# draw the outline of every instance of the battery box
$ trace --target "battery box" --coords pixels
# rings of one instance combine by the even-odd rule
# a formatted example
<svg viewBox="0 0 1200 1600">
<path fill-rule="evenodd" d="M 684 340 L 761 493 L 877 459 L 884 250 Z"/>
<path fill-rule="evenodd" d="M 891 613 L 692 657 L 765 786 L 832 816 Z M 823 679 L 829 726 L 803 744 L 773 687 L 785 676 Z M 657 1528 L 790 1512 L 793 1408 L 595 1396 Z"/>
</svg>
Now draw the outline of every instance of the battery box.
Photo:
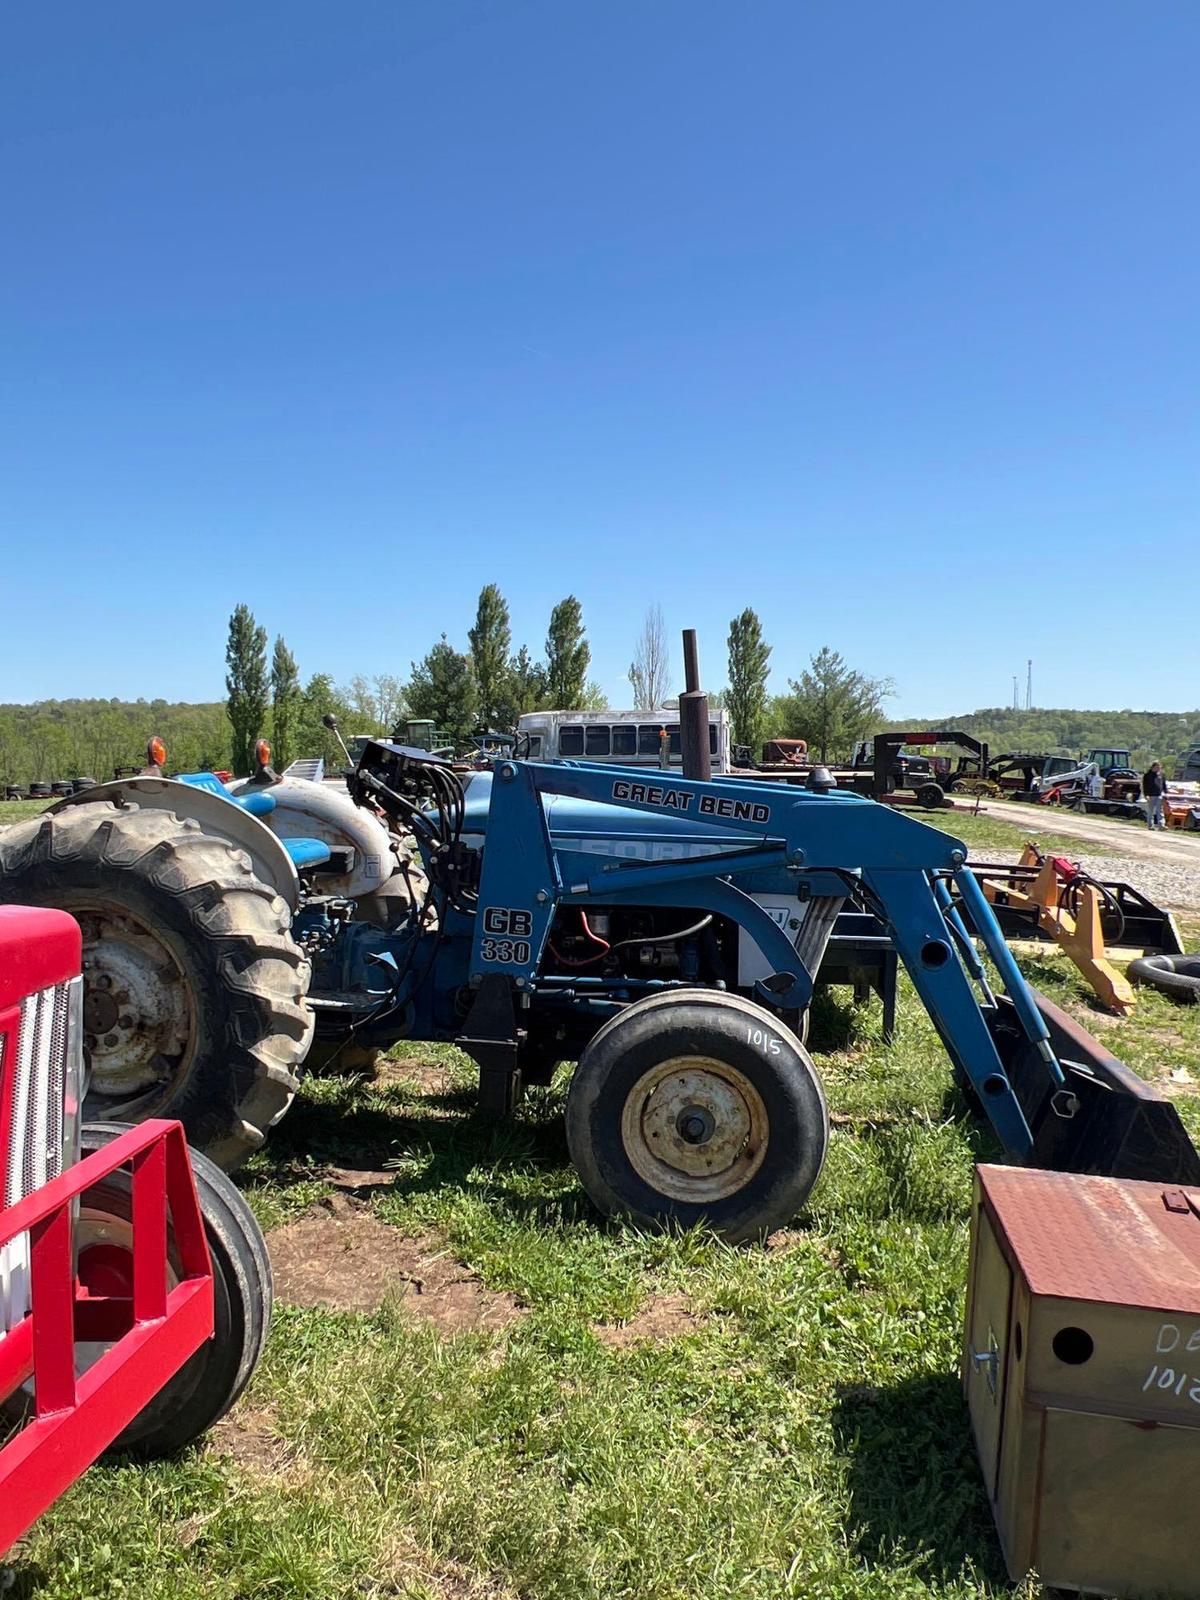
<svg viewBox="0 0 1200 1600">
<path fill-rule="evenodd" d="M 1195 1505 L 1200 1473 L 1200 1191 L 1094 1176 L 984 1165 L 976 1170 L 963 1377 L 973 1432 L 1008 1571 L 1016 1579 L 1033 1569 L 1048 1586 L 1132 1599 L 1200 1596 L 1200 1526 Z"/>
</svg>

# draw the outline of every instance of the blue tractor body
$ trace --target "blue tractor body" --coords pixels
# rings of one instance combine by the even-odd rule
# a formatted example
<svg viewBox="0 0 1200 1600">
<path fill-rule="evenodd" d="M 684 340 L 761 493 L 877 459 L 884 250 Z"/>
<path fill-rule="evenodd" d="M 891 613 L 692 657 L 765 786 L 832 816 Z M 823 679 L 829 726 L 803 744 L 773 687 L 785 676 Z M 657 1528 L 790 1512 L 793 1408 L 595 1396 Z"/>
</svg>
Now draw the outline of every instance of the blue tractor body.
<svg viewBox="0 0 1200 1600">
<path fill-rule="evenodd" d="M 850 792 L 817 793 L 730 777 L 704 781 L 614 767 L 502 760 L 464 779 L 423 752 L 379 741 L 365 747 L 351 789 L 416 838 L 431 889 L 404 925 L 381 930 L 314 900 L 296 920 L 316 963 L 312 998 L 342 997 L 359 1038 L 382 1045 L 404 1036 L 455 1041 L 478 1062 L 482 1105 L 499 1114 L 513 1109 L 526 1083 L 544 1081 L 558 1059 L 579 1059 L 572 1095 L 593 1076 L 591 1061 L 621 1019 L 675 1031 L 679 1060 L 698 1060 L 703 1017 L 693 1011 L 696 994 L 720 997 L 746 1017 L 747 1038 L 800 1040 L 826 938 L 843 905 L 870 911 L 886 931 L 940 1034 L 959 1081 L 984 1109 L 1010 1159 L 1196 1182 L 1200 1164 L 1171 1106 L 1062 1028 L 1063 1019 L 1028 989 L 966 859 L 965 845 L 937 829 Z M 705 1128 L 711 1105 L 684 1072 L 689 1100 L 678 1127 Z M 652 1106 L 655 1079 L 635 1091 Z M 624 1149 L 640 1137 L 622 1122 Z M 658 1127 L 650 1135 L 675 1138 L 675 1125 Z"/>
</svg>

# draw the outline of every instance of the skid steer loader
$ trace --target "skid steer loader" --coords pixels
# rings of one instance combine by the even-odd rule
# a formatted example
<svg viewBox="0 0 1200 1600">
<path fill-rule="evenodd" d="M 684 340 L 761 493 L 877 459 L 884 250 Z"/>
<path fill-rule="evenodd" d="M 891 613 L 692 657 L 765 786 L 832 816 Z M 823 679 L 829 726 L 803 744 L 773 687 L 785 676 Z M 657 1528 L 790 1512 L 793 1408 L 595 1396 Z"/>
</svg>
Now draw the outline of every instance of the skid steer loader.
<svg viewBox="0 0 1200 1600">
<path fill-rule="evenodd" d="M 91 984 L 84 1014 L 97 1090 L 132 1115 L 167 1112 L 227 1164 L 251 1149 L 286 1106 L 313 1029 L 327 1048 L 380 1049 L 402 1038 L 455 1041 L 478 1063 L 482 1107 L 503 1116 L 562 1060 L 577 1061 L 566 1105 L 569 1146 L 582 1183 L 598 1208 L 662 1226 L 705 1222 L 731 1240 L 762 1234 L 795 1215 L 822 1169 L 829 1124 L 819 1076 L 804 1043 L 815 974 L 842 906 L 869 910 L 887 932 L 936 1026 L 959 1081 L 979 1103 L 1012 1160 L 1167 1181 L 1200 1182 L 1200 1164 L 1174 1108 L 1026 986 L 958 840 L 858 795 L 600 766 L 498 759 L 488 771 L 464 773 L 425 751 L 382 740 L 366 743 L 344 792 L 260 770 L 234 793 L 208 773 L 181 782 L 149 775 L 99 787 L 0 837 L 1 891 L 68 907 L 82 920 Z"/>
</svg>

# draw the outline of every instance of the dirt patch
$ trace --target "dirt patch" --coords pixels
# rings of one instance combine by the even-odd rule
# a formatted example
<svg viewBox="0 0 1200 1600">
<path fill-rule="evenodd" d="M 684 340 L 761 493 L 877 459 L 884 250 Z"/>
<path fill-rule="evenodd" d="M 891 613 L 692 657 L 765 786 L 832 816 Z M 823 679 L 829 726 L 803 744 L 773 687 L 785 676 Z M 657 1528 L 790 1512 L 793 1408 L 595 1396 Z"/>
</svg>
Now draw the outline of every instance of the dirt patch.
<svg viewBox="0 0 1200 1600">
<path fill-rule="evenodd" d="M 369 1191 L 374 1188 L 392 1186 L 398 1173 L 393 1169 L 355 1169 L 334 1167 L 327 1170 L 325 1175 L 328 1182 L 334 1186 L 335 1190 L 353 1194 Z"/>
<path fill-rule="evenodd" d="M 277 1299 L 291 1305 L 359 1312 L 375 1311 L 387 1298 L 396 1298 L 408 1310 L 447 1334 L 505 1327 L 522 1314 L 524 1308 L 513 1295 L 490 1290 L 451 1254 L 433 1234 L 409 1239 L 364 1208 L 355 1206 L 343 1195 L 336 1195 L 323 1210 L 271 1231 L 267 1236 Z"/>
<path fill-rule="evenodd" d="M 1068 1006 L 1068 1010 L 1072 1012 L 1084 1026 L 1090 1030 L 1103 1032 L 1115 1027 L 1126 1019 L 1113 1013 L 1091 1007 L 1085 1003 Z"/>
<path fill-rule="evenodd" d="M 417 1057 L 405 1057 L 400 1059 L 384 1058 L 378 1063 L 375 1082 L 380 1085 L 402 1085 L 415 1087 L 420 1094 L 427 1096 L 439 1096 L 456 1092 L 452 1071 L 444 1065 Z"/>
<path fill-rule="evenodd" d="M 454 1561 L 436 1558 L 419 1549 L 408 1534 L 397 1534 L 385 1550 L 383 1564 L 390 1578 L 403 1587 L 406 1593 L 412 1588 L 444 1600 L 515 1600 L 514 1592 L 498 1581 L 472 1571 Z"/>
<path fill-rule="evenodd" d="M 292 1450 L 279 1432 L 274 1414 L 269 1408 L 240 1402 L 231 1412 L 214 1425 L 208 1436 L 209 1448 L 234 1460 L 237 1465 L 253 1475 L 264 1477 L 277 1476 L 294 1464 Z"/>
<path fill-rule="evenodd" d="M 686 1296 L 675 1294 L 651 1297 L 630 1321 L 619 1324 L 595 1324 L 592 1329 L 597 1338 L 610 1348 L 625 1349 L 639 1342 L 666 1342 L 698 1331 L 703 1323 Z"/>
<path fill-rule="evenodd" d="M 782 1227 L 769 1235 L 764 1243 L 768 1252 L 783 1253 L 798 1245 L 808 1237 L 803 1231 Z"/>
</svg>

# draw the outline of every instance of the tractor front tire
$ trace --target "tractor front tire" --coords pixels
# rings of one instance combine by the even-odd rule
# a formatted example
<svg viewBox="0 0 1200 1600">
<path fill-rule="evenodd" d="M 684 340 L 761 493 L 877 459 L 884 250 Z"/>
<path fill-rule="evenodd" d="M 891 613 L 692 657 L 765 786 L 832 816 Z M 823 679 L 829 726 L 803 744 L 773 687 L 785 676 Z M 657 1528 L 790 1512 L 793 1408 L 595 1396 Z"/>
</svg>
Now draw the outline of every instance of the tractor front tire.
<svg viewBox="0 0 1200 1600">
<path fill-rule="evenodd" d="M 109 1448 L 105 1456 L 133 1455 L 145 1460 L 175 1456 L 203 1434 L 230 1409 L 245 1388 L 261 1354 L 269 1326 L 273 1299 L 270 1263 L 262 1233 L 244 1198 L 225 1174 L 203 1155 L 191 1150 L 190 1155 L 213 1273 L 214 1333 L 152 1399 Z M 89 1250 L 99 1252 L 102 1270 L 110 1269 L 111 1251 L 124 1249 L 131 1236 L 131 1180 L 121 1168 L 82 1194 L 76 1226 L 80 1277 L 86 1282 Z M 125 1130 L 118 1124 L 94 1124 L 83 1128 L 82 1149 L 84 1156 L 101 1149 Z M 168 1232 L 168 1268 L 178 1268 L 172 1232 Z"/>
<path fill-rule="evenodd" d="M 566 1129 L 571 1157 L 588 1197 L 606 1215 L 625 1215 L 653 1228 L 707 1226 L 730 1243 L 764 1236 L 788 1222 L 801 1209 L 821 1171 L 828 1142 L 828 1113 L 819 1077 L 801 1041 L 776 1016 L 749 1000 L 717 991 L 686 990 L 638 1001 L 607 1021 L 583 1051 L 568 1091 Z"/>
<path fill-rule="evenodd" d="M 0 901 L 54 907 L 75 915 L 83 934 L 85 1048 L 91 1075 L 83 1114 L 91 1121 L 139 1122 L 153 1115 L 182 1120 L 190 1143 L 228 1171 L 262 1144 L 269 1129 L 289 1107 L 314 1026 L 306 998 L 310 965 L 290 935 L 290 908 L 272 889 L 256 878 L 246 852 L 168 812 L 100 802 L 67 807 L 0 833 Z"/>
</svg>

